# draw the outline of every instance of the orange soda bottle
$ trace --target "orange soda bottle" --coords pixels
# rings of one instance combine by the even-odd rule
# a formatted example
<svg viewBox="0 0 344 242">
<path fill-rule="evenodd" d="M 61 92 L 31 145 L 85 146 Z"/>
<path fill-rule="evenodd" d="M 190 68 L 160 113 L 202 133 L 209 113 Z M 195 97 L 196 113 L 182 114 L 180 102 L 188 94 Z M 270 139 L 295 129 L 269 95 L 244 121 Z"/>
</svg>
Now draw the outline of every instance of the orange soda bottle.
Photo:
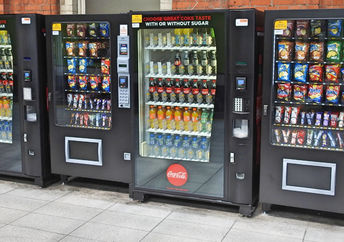
<svg viewBox="0 0 344 242">
<path fill-rule="evenodd" d="M 185 107 L 184 110 L 183 116 L 184 126 L 184 130 L 189 131 L 191 130 L 190 123 L 192 127 L 192 123 L 190 122 L 191 120 L 191 114 L 188 107 Z"/>
<path fill-rule="evenodd" d="M 182 112 L 179 107 L 176 107 L 175 110 L 174 114 L 175 128 L 177 130 L 182 130 L 182 122 L 183 124 L 182 117 Z"/>
<path fill-rule="evenodd" d="M 168 130 L 173 130 L 174 124 L 173 124 L 174 122 L 173 111 L 170 106 L 167 106 L 166 109 L 167 109 L 166 112 L 166 126 Z"/>
<path fill-rule="evenodd" d="M 162 106 L 158 106 L 157 116 L 158 120 L 158 128 L 161 129 L 166 129 L 165 111 Z"/>
<path fill-rule="evenodd" d="M 3 104 L 3 111 L 4 109 L 3 114 L 3 116 L 8 117 L 9 117 L 10 102 L 9 99 L 5 98 L 4 97 Z"/>
<path fill-rule="evenodd" d="M 153 128 L 151 129 L 157 128 L 157 120 L 156 109 L 154 105 L 152 105 L 150 106 L 149 115 L 149 120 L 150 128 Z"/>
<path fill-rule="evenodd" d="M 194 107 L 192 110 L 193 110 L 191 115 L 192 123 L 192 127 L 194 132 L 198 132 L 198 127 L 199 129 L 198 125 L 200 116 L 199 110 L 198 112 L 197 108 Z"/>
</svg>

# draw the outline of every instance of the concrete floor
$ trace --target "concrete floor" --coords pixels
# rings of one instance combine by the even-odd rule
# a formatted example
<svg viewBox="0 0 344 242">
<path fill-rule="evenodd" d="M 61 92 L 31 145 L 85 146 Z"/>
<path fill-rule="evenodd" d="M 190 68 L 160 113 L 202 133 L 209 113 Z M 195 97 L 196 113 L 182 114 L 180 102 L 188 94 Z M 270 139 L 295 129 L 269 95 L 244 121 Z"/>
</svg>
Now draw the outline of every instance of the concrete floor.
<svg viewBox="0 0 344 242">
<path fill-rule="evenodd" d="M 269 241 L 278 242 L 297 241 L 323 241 L 340 242 L 344 241 L 344 222 L 343 217 L 332 214 L 322 214 L 311 211 L 287 209 L 278 207 L 269 214 L 262 214 L 259 207 L 252 218 L 246 218 L 239 215 L 236 208 L 212 205 L 209 210 L 208 205 L 181 201 L 152 199 L 145 203 L 138 203 L 131 200 L 126 193 L 111 191 L 106 187 L 102 190 L 84 187 L 72 182 L 68 185 L 56 184 L 44 189 L 29 184 L 0 180 L 0 241 L 92 241 L 234 241 Z"/>
</svg>

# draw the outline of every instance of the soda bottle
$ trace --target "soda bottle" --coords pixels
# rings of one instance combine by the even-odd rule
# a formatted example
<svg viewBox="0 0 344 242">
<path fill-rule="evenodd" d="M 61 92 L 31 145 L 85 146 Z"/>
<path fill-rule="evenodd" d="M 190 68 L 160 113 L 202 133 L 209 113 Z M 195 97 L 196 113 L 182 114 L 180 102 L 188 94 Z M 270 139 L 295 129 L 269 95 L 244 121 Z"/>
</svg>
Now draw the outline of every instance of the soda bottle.
<svg viewBox="0 0 344 242">
<path fill-rule="evenodd" d="M 203 40 L 203 35 L 204 29 L 200 29 L 198 32 L 197 39 L 197 46 L 202 46 Z"/>
<path fill-rule="evenodd" d="M 193 96 L 191 92 L 191 89 L 190 84 L 188 80 L 189 79 L 184 79 L 183 84 L 183 91 L 184 97 L 187 101 L 189 100 L 193 100 Z"/>
<path fill-rule="evenodd" d="M 158 122 L 158 128 L 161 129 L 166 129 L 165 111 L 162 106 L 158 106 L 157 116 Z"/>
<path fill-rule="evenodd" d="M 154 154 L 154 149 L 156 145 L 156 143 L 155 134 L 151 133 L 153 134 L 150 134 L 149 139 L 148 155 L 154 155 L 155 153 Z"/>
<path fill-rule="evenodd" d="M 154 155 L 158 157 L 161 156 L 161 152 L 164 145 L 164 142 L 162 134 L 158 134 L 157 138 L 157 142 L 155 143 L 157 143 L 154 148 Z"/>
<path fill-rule="evenodd" d="M 157 82 L 153 79 L 155 78 L 150 78 L 149 81 L 149 95 L 151 99 L 149 99 L 156 102 L 159 101 L 159 94 L 157 90 Z"/>
<path fill-rule="evenodd" d="M 151 105 L 150 107 L 149 114 L 149 122 L 150 128 L 154 129 L 158 128 L 157 118 L 156 114 L 156 110 L 155 106 Z"/>
<path fill-rule="evenodd" d="M 207 81 L 205 78 L 203 81 L 202 79 L 201 93 L 203 97 L 203 100 L 206 101 L 207 99 L 207 97 L 209 93 L 208 84 L 207 86 Z"/>
<path fill-rule="evenodd" d="M 178 157 L 182 159 L 185 159 L 188 151 L 190 147 L 190 144 L 188 136 L 184 136 L 182 143 L 182 145 L 179 149 L 178 153 Z"/>
<path fill-rule="evenodd" d="M 195 67 L 198 66 L 199 63 L 197 51 L 195 49 L 192 53 L 192 63 Z"/>
<path fill-rule="evenodd" d="M 185 73 L 185 67 L 182 62 L 178 67 L 178 71 L 179 75 L 184 75 Z"/>
<path fill-rule="evenodd" d="M 167 109 L 166 112 L 166 128 L 169 130 L 173 130 L 175 126 L 174 123 L 173 111 L 170 106 L 167 106 L 166 109 Z"/>
<path fill-rule="evenodd" d="M 185 28 L 184 30 L 183 28 L 183 45 L 188 46 L 190 46 L 190 36 L 189 38 L 190 34 L 190 30 L 189 28 Z"/>
<path fill-rule="evenodd" d="M 212 128 L 213 116 L 213 110 L 211 110 L 209 114 L 209 116 L 206 127 L 207 132 L 211 132 Z"/>
<path fill-rule="evenodd" d="M 209 33 L 207 28 L 205 28 L 204 30 L 203 28 L 202 37 L 202 46 L 208 46 L 208 41 L 209 43 L 208 36 L 209 38 Z"/>
<path fill-rule="evenodd" d="M 179 107 L 175 107 L 174 117 L 175 125 L 175 129 L 178 130 L 182 130 L 183 128 L 182 113 Z"/>
<path fill-rule="evenodd" d="M 183 99 L 184 95 L 182 92 L 181 84 L 179 79 L 176 79 L 175 81 L 174 90 L 173 90 L 175 95 L 172 95 L 174 96 L 172 101 L 171 99 L 171 102 L 175 102 L 181 98 Z"/>
<path fill-rule="evenodd" d="M 165 86 L 166 98 L 167 100 L 166 101 L 172 101 L 170 100 L 175 98 L 170 96 L 174 95 L 175 96 L 173 92 L 173 88 L 171 79 L 169 78 L 168 79 L 167 77 Z"/>
<path fill-rule="evenodd" d="M 8 128 L 7 138 L 9 142 L 12 142 L 12 121 L 9 121 Z"/>
<path fill-rule="evenodd" d="M 170 149 L 170 156 L 173 158 L 178 158 L 178 153 L 181 146 L 181 140 L 179 135 L 175 135 L 174 142 L 173 140 L 173 145 Z"/>
<path fill-rule="evenodd" d="M 164 93 L 167 97 L 165 90 L 163 80 L 162 78 L 158 78 L 157 89 L 158 96 L 158 100 L 153 100 L 156 101 L 161 101 L 164 95 Z"/>
<path fill-rule="evenodd" d="M 216 51 L 214 50 L 212 50 L 210 54 L 210 64 L 212 71 L 213 74 L 216 74 L 217 63 L 216 56 Z"/>
<path fill-rule="evenodd" d="M 197 28 L 193 30 L 192 37 L 192 45 L 194 46 L 198 46 L 197 40 L 198 36 L 198 29 Z"/>
<path fill-rule="evenodd" d="M 189 53 L 188 51 L 183 51 L 183 62 L 184 66 L 188 66 L 190 64 Z"/>
<path fill-rule="evenodd" d="M 165 146 L 167 151 L 165 155 L 164 154 L 162 155 L 167 157 L 172 155 L 169 153 L 171 152 L 171 148 L 173 147 L 173 142 L 172 137 L 170 134 L 166 135 L 165 144 Z"/>
<path fill-rule="evenodd" d="M 203 50 L 201 53 L 201 64 L 204 68 L 205 67 L 208 65 L 208 60 L 207 51 Z"/>
<path fill-rule="evenodd" d="M 194 79 L 192 83 L 191 94 L 188 95 L 188 101 L 189 103 L 193 103 L 195 100 L 199 92 L 198 82 L 197 79 Z"/>
<path fill-rule="evenodd" d="M 212 80 L 211 83 L 210 91 L 210 95 L 207 96 L 206 103 L 209 104 L 214 103 L 216 91 L 216 80 Z"/>
<path fill-rule="evenodd" d="M 183 114 L 184 128 L 185 131 L 191 131 L 192 129 L 191 114 L 188 107 L 185 107 L 184 110 Z"/>
<path fill-rule="evenodd" d="M 198 130 L 201 132 L 206 132 L 206 127 L 208 120 L 209 114 L 208 110 L 204 108 L 203 110 L 202 108 L 201 120 L 200 124 L 201 123 L 200 127 L 201 125 L 201 129 Z"/>
<path fill-rule="evenodd" d="M 192 128 L 193 126 L 192 130 L 195 132 L 198 132 L 199 124 L 198 125 L 199 121 L 199 113 L 197 109 L 197 108 L 194 107 L 192 110 L 191 118 L 192 120 Z"/>
<path fill-rule="evenodd" d="M 174 30 L 175 38 L 175 46 L 180 46 L 181 44 L 181 39 L 182 29 L 177 28 Z"/>
<path fill-rule="evenodd" d="M 192 139 L 191 146 L 193 154 L 192 160 L 193 159 L 198 159 L 197 157 L 197 153 L 199 149 L 199 142 L 197 138 L 198 137 L 193 137 Z"/>
<path fill-rule="evenodd" d="M 177 52 L 175 57 L 174 64 L 174 65 L 178 67 L 181 63 L 180 53 L 178 52 Z"/>
</svg>

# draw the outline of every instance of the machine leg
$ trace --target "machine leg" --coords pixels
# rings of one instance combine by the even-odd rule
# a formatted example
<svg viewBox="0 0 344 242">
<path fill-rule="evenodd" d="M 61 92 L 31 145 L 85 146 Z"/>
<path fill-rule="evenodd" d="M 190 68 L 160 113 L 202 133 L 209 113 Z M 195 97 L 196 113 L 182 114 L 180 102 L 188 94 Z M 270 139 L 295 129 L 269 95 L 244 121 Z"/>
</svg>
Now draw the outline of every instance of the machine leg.
<svg viewBox="0 0 344 242">
<path fill-rule="evenodd" d="M 63 185 L 66 185 L 64 184 L 68 183 L 68 176 L 64 175 L 62 175 L 61 174 L 60 179 Z"/>
<path fill-rule="evenodd" d="M 266 203 L 262 203 L 262 210 L 264 213 L 268 213 L 271 209 L 271 204 Z"/>
<path fill-rule="evenodd" d="M 145 194 L 141 192 L 132 192 L 132 195 L 131 196 L 133 200 L 141 202 L 144 202 L 145 198 Z"/>
<path fill-rule="evenodd" d="M 44 188 L 46 185 L 43 178 L 41 177 L 38 177 L 34 178 L 34 184 L 38 185 L 39 186 L 42 188 Z"/>
<path fill-rule="evenodd" d="M 244 216 L 247 217 L 251 217 L 254 212 L 256 208 L 255 206 L 249 205 L 243 205 L 239 207 L 239 213 Z"/>
</svg>

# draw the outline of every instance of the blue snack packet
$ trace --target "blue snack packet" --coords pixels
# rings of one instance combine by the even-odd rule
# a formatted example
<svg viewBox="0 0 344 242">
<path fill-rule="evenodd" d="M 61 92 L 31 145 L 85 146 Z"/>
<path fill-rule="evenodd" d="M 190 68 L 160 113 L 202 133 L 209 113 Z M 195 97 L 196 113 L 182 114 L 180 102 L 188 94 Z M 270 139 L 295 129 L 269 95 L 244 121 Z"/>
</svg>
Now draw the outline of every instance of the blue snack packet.
<svg viewBox="0 0 344 242">
<path fill-rule="evenodd" d="M 69 73 L 75 74 L 76 72 L 76 60 L 77 62 L 76 58 L 70 58 L 72 59 L 67 59 L 67 68 Z"/>
<path fill-rule="evenodd" d="M 88 65 L 87 60 L 86 58 L 82 58 L 80 59 L 79 60 L 79 72 L 82 73 L 87 73 L 87 63 Z"/>
<path fill-rule="evenodd" d="M 308 64 L 306 64 L 296 63 L 294 69 L 294 77 L 295 81 L 301 82 L 305 83 L 307 80 Z"/>
<path fill-rule="evenodd" d="M 79 85 L 80 89 L 85 90 L 87 90 L 87 76 L 79 76 Z"/>
<path fill-rule="evenodd" d="M 76 77 L 73 75 L 68 75 L 68 84 L 71 89 L 75 89 L 77 88 L 76 81 Z"/>
<path fill-rule="evenodd" d="M 110 78 L 110 76 L 104 76 L 102 80 L 102 89 L 106 92 L 110 92 L 110 81 L 111 83 Z"/>
<path fill-rule="evenodd" d="M 109 24 L 107 23 L 100 23 L 99 25 L 100 35 L 103 37 L 109 37 Z"/>
<path fill-rule="evenodd" d="M 290 63 L 278 63 L 278 80 L 283 81 L 290 81 L 290 77 L 291 73 Z"/>
<path fill-rule="evenodd" d="M 340 37 L 342 34 L 342 20 L 328 20 L 328 36 L 331 37 Z"/>
</svg>

